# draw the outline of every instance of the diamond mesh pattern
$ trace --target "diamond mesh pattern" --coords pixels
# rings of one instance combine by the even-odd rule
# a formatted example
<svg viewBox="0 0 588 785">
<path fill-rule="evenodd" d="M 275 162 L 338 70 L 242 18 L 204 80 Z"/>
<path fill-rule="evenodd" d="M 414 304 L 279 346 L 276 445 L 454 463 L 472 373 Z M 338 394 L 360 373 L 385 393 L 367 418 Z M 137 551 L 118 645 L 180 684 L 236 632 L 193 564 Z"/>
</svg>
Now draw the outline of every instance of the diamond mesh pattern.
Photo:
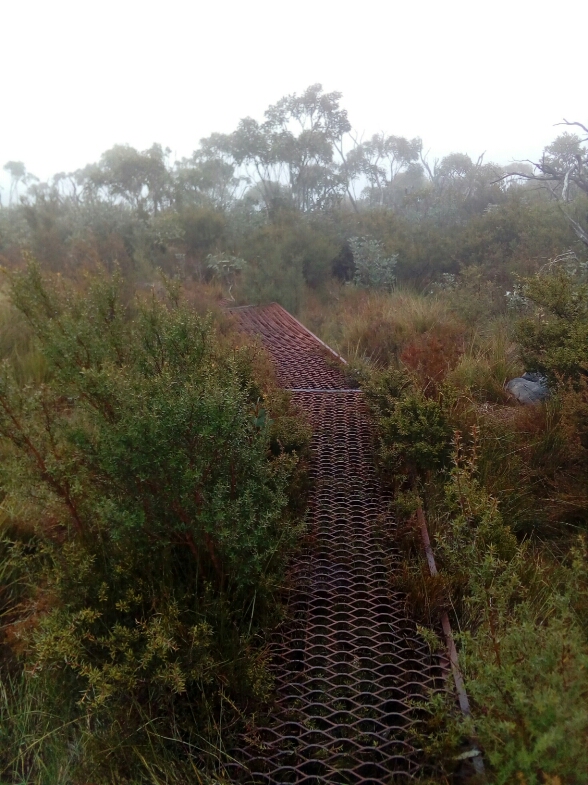
<svg viewBox="0 0 588 785">
<path fill-rule="evenodd" d="M 277 376 L 281 385 L 287 388 L 344 389 L 351 386 L 340 366 L 341 362 L 336 354 L 322 343 L 278 304 L 274 303 L 267 306 L 235 308 L 229 311 L 236 319 L 238 327 L 247 333 L 258 336 L 275 363 Z"/>
<path fill-rule="evenodd" d="M 308 513 L 309 535 L 306 549 L 291 567 L 294 589 L 290 602 L 290 620 L 273 642 L 273 666 L 276 683 L 276 702 L 270 717 L 252 731 L 233 754 L 236 762 L 226 767 L 232 781 L 255 784 L 312 783 L 381 785 L 413 779 L 423 765 L 419 752 L 413 748 L 405 730 L 419 718 L 412 702 L 430 689 L 443 689 L 446 672 L 443 661 L 432 655 L 405 612 L 403 598 L 390 589 L 389 575 L 396 558 L 393 547 L 394 523 L 389 514 L 389 498 L 380 485 L 373 464 L 370 422 L 361 391 L 328 389 L 292 393 L 294 403 L 309 418 L 313 428 L 311 472 L 313 484 Z M 282 379 L 295 379 L 293 386 L 308 386 L 309 378 L 301 385 L 298 360 L 294 357 L 298 331 L 293 329 L 287 339 L 274 340 L 272 329 L 289 330 L 287 319 L 274 320 L 275 310 L 262 310 L 247 309 L 247 319 L 240 322 L 243 328 L 256 333 L 259 322 L 263 322 L 262 339 L 282 372 Z M 286 347 L 283 355 L 278 354 L 280 345 Z"/>
</svg>

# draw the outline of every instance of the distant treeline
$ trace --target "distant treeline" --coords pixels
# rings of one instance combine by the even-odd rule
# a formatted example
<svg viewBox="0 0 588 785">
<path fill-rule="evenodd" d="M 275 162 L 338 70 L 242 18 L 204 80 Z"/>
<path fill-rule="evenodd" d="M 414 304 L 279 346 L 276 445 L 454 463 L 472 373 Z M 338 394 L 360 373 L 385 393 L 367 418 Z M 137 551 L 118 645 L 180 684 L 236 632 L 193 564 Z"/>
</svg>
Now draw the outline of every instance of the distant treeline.
<svg viewBox="0 0 588 785">
<path fill-rule="evenodd" d="M 308 285 L 315 288 L 325 284 L 333 274 L 348 281 L 355 276 L 355 263 L 349 240 L 355 237 L 373 237 L 387 254 L 396 255 L 396 278 L 426 287 L 444 274 L 458 274 L 465 266 L 478 265 L 502 286 L 509 284 L 513 272 L 529 273 L 552 257 L 570 249 L 579 252 L 586 242 L 586 139 L 567 130 L 545 149 L 541 162 L 505 167 L 457 152 L 431 162 L 423 152 L 423 141 L 380 133 L 363 142 L 354 133 L 338 92 L 323 93 L 321 85 L 312 85 L 301 95 L 286 96 L 266 110 L 264 123 L 245 117 L 232 134 L 216 133 L 202 140 L 193 155 L 172 163 L 170 150 L 157 144 L 141 152 L 127 145 L 116 145 L 101 156 L 99 162 L 73 172 L 60 172 L 44 184 L 28 172 L 22 162 L 9 161 L 4 167 L 12 179 L 0 213 L 0 253 L 9 264 L 16 264 L 26 248 L 46 267 L 56 270 L 117 263 L 127 274 L 148 279 L 155 267 L 192 276 L 208 276 L 247 267 L 248 298 L 282 298 Z M 274 279 L 271 293 L 259 285 Z M 235 268 L 224 257 L 239 260 Z"/>
</svg>

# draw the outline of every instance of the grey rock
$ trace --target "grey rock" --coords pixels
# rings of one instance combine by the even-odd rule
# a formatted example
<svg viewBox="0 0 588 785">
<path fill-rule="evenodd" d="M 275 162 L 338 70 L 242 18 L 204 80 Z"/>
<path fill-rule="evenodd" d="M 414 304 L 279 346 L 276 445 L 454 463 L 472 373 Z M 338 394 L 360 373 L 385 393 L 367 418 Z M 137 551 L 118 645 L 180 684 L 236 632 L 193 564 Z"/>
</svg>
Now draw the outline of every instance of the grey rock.
<svg viewBox="0 0 588 785">
<path fill-rule="evenodd" d="M 525 404 L 534 404 L 542 401 L 549 397 L 549 391 L 545 377 L 540 374 L 531 373 L 527 373 L 522 377 L 517 377 L 509 381 L 506 385 L 506 389 L 517 398 L 520 403 Z"/>
<path fill-rule="evenodd" d="M 543 374 L 535 372 L 525 372 L 521 378 L 529 381 L 544 384 L 546 387 L 547 383 L 547 378 Z"/>
</svg>

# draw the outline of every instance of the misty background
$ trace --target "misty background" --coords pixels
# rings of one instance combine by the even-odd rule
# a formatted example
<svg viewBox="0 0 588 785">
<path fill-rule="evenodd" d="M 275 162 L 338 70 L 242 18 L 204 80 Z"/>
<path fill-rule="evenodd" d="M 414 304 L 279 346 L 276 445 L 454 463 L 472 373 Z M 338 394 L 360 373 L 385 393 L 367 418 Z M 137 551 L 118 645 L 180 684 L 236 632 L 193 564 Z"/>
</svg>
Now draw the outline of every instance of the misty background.
<svg viewBox="0 0 588 785">
<path fill-rule="evenodd" d="M 0 120 L 0 736 L 0 782 L 27 785 L 202 785 L 296 778 L 325 782 L 416 780 L 471 785 L 467 766 L 483 752 L 489 784 L 587 785 L 588 744 L 588 116 L 585 95 L 586 0 L 541 6 L 525 2 L 419 4 L 247 3 L 7 2 L 0 6 L 0 52 L 4 76 Z M 375 626 L 386 594 L 340 615 L 336 593 L 318 610 L 346 629 L 357 656 L 342 644 L 331 664 L 338 679 L 318 679 L 312 660 L 320 647 L 298 645 L 306 578 L 297 586 L 294 565 L 318 563 L 332 523 L 334 543 L 357 526 L 358 501 L 366 501 L 365 533 L 382 558 L 377 580 L 399 602 L 396 628 L 382 637 Z M 324 395 L 284 396 L 266 355 L 238 333 L 231 307 L 279 304 L 348 362 L 346 383 L 363 391 L 332 417 Z M 417 653 L 434 663 L 440 618 L 451 618 L 471 705 L 461 723 L 449 690 L 428 674 L 418 687 Z M 323 468 L 337 506 L 305 522 L 307 495 Z M 374 455 L 375 465 L 351 480 L 348 504 L 331 468 Z M 295 617 L 291 662 L 271 655 L 276 625 L 287 631 L 289 597 Z M 439 574 L 430 574 L 419 540 L 420 510 L 427 518 Z M 281 667 L 289 684 L 294 662 L 297 675 L 293 703 L 275 702 L 274 677 Z M 252 776 L 231 776 L 243 739 L 251 750 Z M 305 414 L 333 431 L 317 454 Z M 371 619 L 385 650 L 371 656 L 364 632 Z M 377 470 L 387 486 L 384 506 L 369 500 Z M 349 555 L 363 581 L 362 549 L 350 543 Z M 285 776 L 268 774 L 272 748 Z M 261 323 L 276 307 L 247 312 Z M 267 320 L 276 348 L 286 344 Z"/>
<path fill-rule="evenodd" d="M 190 155 L 200 139 L 214 132 L 231 132 L 245 115 L 262 121 L 264 110 L 284 95 L 303 91 L 307 85 L 320 82 L 326 91 L 340 90 L 354 130 L 363 139 L 380 132 L 423 139 L 423 148 L 436 158 L 456 151 L 502 163 L 521 158 L 534 158 L 557 135 L 553 125 L 562 119 L 583 120 L 586 93 L 582 88 L 586 5 L 578 0 L 565 0 L 547 9 L 529 1 L 474 4 L 456 0 L 446 3 L 343 5 L 329 1 L 318 3 L 303 0 L 294 6 L 258 0 L 249 3 L 191 4 L 171 0 L 164 5 L 127 0 L 83 3 L 60 0 L 50 4 L 34 1 L 4 4 L 0 16 L 2 60 L 5 73 L 0 130 L 0 161 L 24 161 L 28 171 L 45 181 L 57 171 L 72 171 L 98 159 L 105 150 L 119 143 L 146 150 L 154 141 L 170 148 L 172 159 Z M 5 202 L 9 176 L 1 172 Z"/>
</svg>

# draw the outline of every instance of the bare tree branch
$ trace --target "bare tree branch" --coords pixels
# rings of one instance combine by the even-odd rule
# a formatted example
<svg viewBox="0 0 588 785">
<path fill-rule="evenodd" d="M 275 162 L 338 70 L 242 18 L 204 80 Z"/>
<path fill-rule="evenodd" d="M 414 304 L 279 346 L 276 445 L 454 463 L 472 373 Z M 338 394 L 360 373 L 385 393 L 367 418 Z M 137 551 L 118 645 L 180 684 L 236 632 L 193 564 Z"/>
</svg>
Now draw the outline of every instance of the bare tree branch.
<svg viewBox="0 0 588 785">
<path fill-rule="evenodd" d="M 588 127 L 577 121 L 568 121 L 568 120 L 564 118 L 563 122 L 555 124 L 558 125 L 575 126 L 581 128 L 584 132 L 588 134 Z"/>
</svg>

